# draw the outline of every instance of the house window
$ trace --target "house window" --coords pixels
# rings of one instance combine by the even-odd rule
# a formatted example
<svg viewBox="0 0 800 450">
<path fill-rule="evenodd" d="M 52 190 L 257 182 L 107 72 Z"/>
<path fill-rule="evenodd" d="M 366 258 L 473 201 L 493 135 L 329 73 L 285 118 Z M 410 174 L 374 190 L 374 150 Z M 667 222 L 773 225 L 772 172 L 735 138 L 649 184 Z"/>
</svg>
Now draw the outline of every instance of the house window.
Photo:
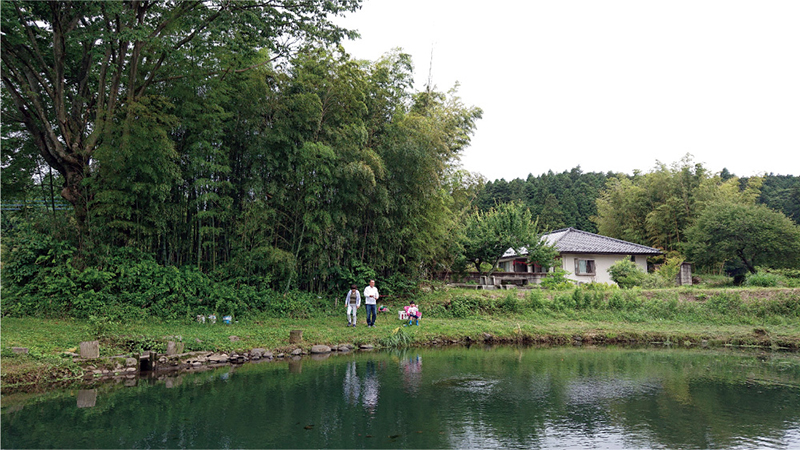
<svg viewBox="0 0 800 450">
<path fill-rule="evenodd" d="M 595 275 L 595 261 L 588 259 L 575 259 L 575 275 Z"/>
</svg>

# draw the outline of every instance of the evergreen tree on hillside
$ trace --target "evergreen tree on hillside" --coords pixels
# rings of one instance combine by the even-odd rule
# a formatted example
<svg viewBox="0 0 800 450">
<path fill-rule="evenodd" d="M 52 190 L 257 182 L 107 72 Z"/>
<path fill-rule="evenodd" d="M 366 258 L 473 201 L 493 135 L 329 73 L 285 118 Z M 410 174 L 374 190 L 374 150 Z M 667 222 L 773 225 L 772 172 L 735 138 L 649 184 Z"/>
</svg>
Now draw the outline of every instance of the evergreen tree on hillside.
<svg viewBox="0 0 800 450">
<path fill-rule="evenodd" d="M 591 218 L 596 215 L 595 201 L 599 192 L 604 186 L 610 174 L 596 173 L 584 173 L 578 166 L 569 171 L 557 174 L 551 171 L 537 176 L 531 174 L 525 179 L 518 178 L 508 182 L 503 179 L 487 182 L 474 203 L 483 212 L 497 205 L 514 201 L 519 202 L 528 207 L 534 216 L 539 218 L 539 225 L 542 230 L 551 230 L 567 227 L 572 227 L 591 232 L 596 232 L 597 228 Z"/>
</svg>

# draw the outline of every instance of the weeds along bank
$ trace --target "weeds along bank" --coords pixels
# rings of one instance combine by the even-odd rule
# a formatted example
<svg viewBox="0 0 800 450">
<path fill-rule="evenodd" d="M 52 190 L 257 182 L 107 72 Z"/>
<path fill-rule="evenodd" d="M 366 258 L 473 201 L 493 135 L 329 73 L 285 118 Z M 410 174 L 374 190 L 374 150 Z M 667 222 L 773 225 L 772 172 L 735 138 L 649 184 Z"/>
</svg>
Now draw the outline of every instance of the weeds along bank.
<svg viewBox="0 0 800 450">
<path fill-rule="evenodd" d="M 105 257 L 103 265 L 77 268 L 71 261 L 75 249 L 59 241 L 34 239 L 27 245 L 19 245 L 4 261 L 2 271 L 3 292 L 0 305 L 4 317 L 87 318 L 99 317 L 118 322 L 142 320 L 192 321 L 199 315 L 233 316 L 238 319 L 273 318 L 306 318 L 335 316 L 341 313 L 335 306 L 342 304 L 346 290 L 331 289 L 331 295 L 291 290 L 280 293 L 267 287 L 242 283 L 235 280 L 218 280 L 194 267 L 161 266 L 150 255 L 126 249 L 117 249 Z M 603 285 L 585 285 L 580 288 L 558 285 L 553 289 L 522 291 L 483 291 L 452 289 L 433 284 L 424 289 L 406 279 L 395 278 L 380 281 L 381 301 L 397 307 L 411 299 L 419 300 L 426 318 L 462 318 L 484 314 L 531 314 L 546 317 L 557 315 L 567 317 L 591 315 L 632 322 L 654 318 L 670 320 L 725 322 L 732 320 L 778 322 L 798 317 L 798 289 L 747 288 L 717 289 L 688 288 L 643 290 L 638 288 L 618 289 Z M 356 280 L 358 286 L 366 286 L 367 273 L 364 280 Z M 347 287 L 353 282 L 348 276 Z"/>
<path fill-rule="evenodd" d="M 547 317 L 554 314 L 602 314 L 614 316 L 616 320 L 637 321 L 639 316 L 675 320 L 729 320 L 720 311 L 734 312 L 748 320 L 779 320 L 797 313 L 796 291 L 785 290 L 752 299 L 748 289 L 664 289 L 648 290 L 611 288 L 605 285 L 589 285 L 576 290 L 568 283 L 552 283 L 552 289 L 525 291 L 475 291 L 450 289 L 434 284 L 423 290 L 417 281 L 398 276 L 382 279 L 370 270 L 343 273 L 337 279 L 341 289 L 334 283 L 327 286 L 328 295 L 291 289 L 276 291 L 262 281 L 230 277 L 225 274 L 205 273 L 194 266 L 165 266 L 157 262 L 152 255 L 129 248 L 109 248 L 91 264 L 78 264 L 75 247 L 48 234 L 16 231 L 15 245 L 3 251 L 1 311 L 4 317 L 30 317 L 87 319 L 101 317 L 117 322 L 145 320 L 192 321 L 199 315 L 233 316 L 238 319 L 271 318 L 306 318 L 334 316 L 342 312 L 337 309 L 353 281 L 362 289 L 370 278 L 377 278 L 383 301 L 396 306 L 413 298 L 423 302 L 423 314 L 435 318 L 462 318 L 480 314 L 514 314 L 527 313 Z M 764 272 L 752 276 L 747 282 L 755 286 L 777 285 L 781 276 L 787 286 L 799 278 L 797 273 L 776 274 Z"/>
<path fill-rule="evenodd" d="M 659 320 L 693 323 L 726 324 L 738 323 L 751 325 L 795 323 L 800 317 L 800 288 L 700 290 L 696 289 L 670 289 L 652 290 L 604 288 L 598 289 L 590 287 L 556 291 L 535 290 L 523 291 L 484 291 L 450 290 L 425 294 L 418 301 L 429 316 L 448 318 L 461 318 L 489 314 L 522 315 L 556 319 L 594 319 L 625 323 L 638 323 Z"/>
<path fill-rule="evenodd" d="M 4 317 L 2 325 L 2 384 L 39 383 L 82 376 L 84 368 L 75 365 L 71 356 L 81 341 L 100 340 L 102 357 L 150 351 L 165 352 L 169 341 L 182 341 L 185 351 L 240 352 L 256 348 L 265 348 L 278 352 L 287 352 L 298 347 L 306 349 L 315 344 L 372 344 L 378 346 L 413 346 L 485 342 L 572 344 L 577 342 L 600 344 L 670 342 L 676 345 L 755 345 L 771 348 L 800 349 L 800 289 L 737 289 L 715 290 L 677 289 L 652 291 L 611 289 L 576 289 L 561 291 L 481 291 L 444 288 L 421 293 L 413 297 L 424 314 L 419 326 L 403 328 L 396 312 L 409 300 L 396 297 L 385 299 L 390 312 L 378 314 L 377 328 L 363 327 L 364 315 L 359 315 L 361 327 L 347 328 L 343 304 L 336 308 L 330 298 L 290 297 L 303 311 L 301 318 L 287 310 L 282 316 L 271 310 L 253 312 L 230 325 L 201 323 L 187 317 L 169 320 L 144 315 L 132 320 L 101 316 L 78 318 Z M 289 332 L 296 329 L 304 330 L 302 344 L 289 345 Z M 11 347 L 26 347 L 28 354 L 16 354 Z"/>
</svg>

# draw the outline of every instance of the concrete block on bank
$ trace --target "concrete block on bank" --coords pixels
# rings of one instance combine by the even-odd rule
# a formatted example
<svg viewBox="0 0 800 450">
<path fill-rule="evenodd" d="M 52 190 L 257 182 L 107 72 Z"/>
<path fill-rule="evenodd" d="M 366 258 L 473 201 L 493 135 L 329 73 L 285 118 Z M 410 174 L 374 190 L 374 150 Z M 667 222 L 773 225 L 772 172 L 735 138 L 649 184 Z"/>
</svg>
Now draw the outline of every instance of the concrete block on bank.
<svg viewBox="0 0 800 450">
<path fill-rule="evenodd" d="M 99 341 L 95 340 L 96 341 L 85 341 L 80 343 L 80 354 L 81 358 L 88 359 L 94 359 L 99 358 Z"/>
</svg>

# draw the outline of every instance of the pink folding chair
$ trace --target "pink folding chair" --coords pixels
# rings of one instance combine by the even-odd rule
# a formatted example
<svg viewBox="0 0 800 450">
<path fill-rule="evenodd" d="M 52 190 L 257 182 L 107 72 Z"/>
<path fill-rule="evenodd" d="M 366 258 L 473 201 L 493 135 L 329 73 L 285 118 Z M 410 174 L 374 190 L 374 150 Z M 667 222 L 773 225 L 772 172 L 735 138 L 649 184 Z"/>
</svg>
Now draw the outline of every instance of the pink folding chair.
<svg viewBox="0 0 800 450">
<path fill-rule="evenodd" d="M 409 319 L 408 312 L 410 305 L 406 305 L 405 307 L 404 305 L 404 312 L 401 313 L 401 317 L 404 321 Z M 421 319 L 422 315 L 421 311 L 417 310 L 417 320 Z"/>
</svg>

